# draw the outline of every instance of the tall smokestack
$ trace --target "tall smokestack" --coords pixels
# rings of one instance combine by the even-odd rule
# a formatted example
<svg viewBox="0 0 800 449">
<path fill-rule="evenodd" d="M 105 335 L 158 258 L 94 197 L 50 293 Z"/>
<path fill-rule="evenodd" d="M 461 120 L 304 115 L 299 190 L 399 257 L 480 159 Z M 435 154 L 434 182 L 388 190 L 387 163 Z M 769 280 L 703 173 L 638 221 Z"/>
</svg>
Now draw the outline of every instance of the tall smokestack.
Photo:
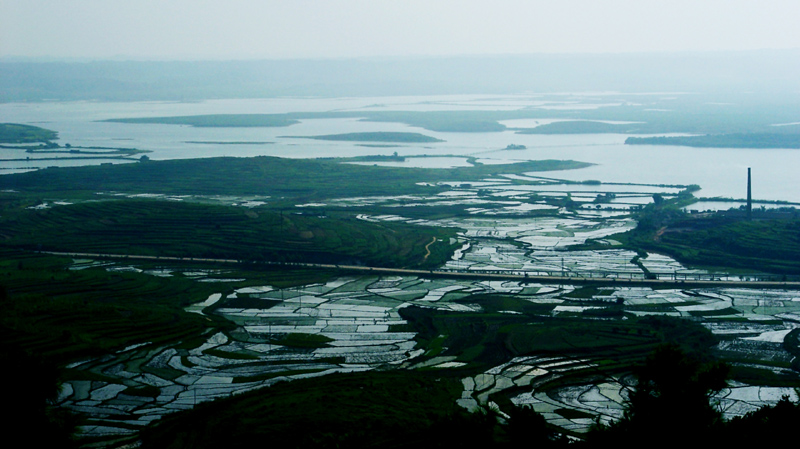
<svg viewBox="0 0 800 449">
<path fill-rule="evenodd" d="M 749 166 L 747 170 L 748 175 L 747 180 L 747 220 L 752 220 L 752 205 L 751 182 L 751 169 Z"/>
</svg>

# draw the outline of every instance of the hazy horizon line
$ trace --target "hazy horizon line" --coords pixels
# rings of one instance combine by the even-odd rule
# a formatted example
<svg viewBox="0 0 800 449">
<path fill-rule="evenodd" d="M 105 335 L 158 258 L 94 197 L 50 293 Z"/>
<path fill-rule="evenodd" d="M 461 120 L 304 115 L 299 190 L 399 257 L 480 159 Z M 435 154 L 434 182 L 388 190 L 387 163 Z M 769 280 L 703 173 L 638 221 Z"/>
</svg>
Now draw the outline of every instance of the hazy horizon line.
<svg viewBox="0 0 800 449">
<path fill-rule="evenodd" d="M 515 58 L 538 57 L 597 57 L 683 55 L 690 56 L 708 54 L 743 54 L 766 53 L 788 53 L 800 51 L 800 46 L 791 48 L 732 49 L 718 50 L 663 50 L 641 51 L 597 52 L 549 52 L 527 53 L 470 53 L 448 54 L 417 54 L 395 55 L 308 57 L 256 57 L 238 56 L 222 57 L 196 56 L 174 57 L 125 55 L 92 57 L 79 57 L 0 55 L 0 63 L 12 62 L 21 63 L 77 63 L 100 62 L 243 62 L 282 61 L 371 61 L 404 60 L 461 59 L 484 58 Z"/>
</svg>

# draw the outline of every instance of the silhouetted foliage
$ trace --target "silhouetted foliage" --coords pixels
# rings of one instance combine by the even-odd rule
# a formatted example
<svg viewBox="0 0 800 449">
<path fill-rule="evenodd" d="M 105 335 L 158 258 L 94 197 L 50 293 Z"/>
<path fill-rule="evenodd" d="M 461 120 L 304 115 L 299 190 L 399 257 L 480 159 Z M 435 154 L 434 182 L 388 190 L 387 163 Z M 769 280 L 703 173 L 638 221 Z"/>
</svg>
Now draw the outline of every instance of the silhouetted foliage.
<svg viewBox="0 0 800 449">
<path fill-rule="evenodd" d="M 735 418 L 726 423 L 725 430 L 723 437 L 720 441 L 721 446 L 726 443 L 741 447 L 745 447 L 749 445 L 761 445 L 784 444 L 793 432 L 797 423 L 800 423 L 800 404 L 792 403 L 788 397 L 784 396 L 775 406 L 766 406 L 740 417 Z"/>
<path fill-rule="evenodd" d="M 543 415 L 526 406 L 516 406 L 510 409 L 506 430 L 508 441 L 510 447 L 533 447 L 537 448 L 562 447 L 567 445 L 568 441 L 564 435 L 558 432 L 552 427 L 548 425 Z"/>
<path fill-rule="evenodd" d="M 4 387 L 3 396 L 5 409 L 8 411 L 0 421 L 0 432 L 10 440 L 24 441 L 25 447 L 47 447 L 68 448 L 77 447 L 73 438 L 78 419 L 66 410 L 57 408 L 54 404 L 60 390 L 59 381 L 59 371 L 55 365 L 49 363 L 40 357 L 22 351 L 4 344 L 0 348 L 0 382 Z"/>
<path fill-rule="evenodd" d="M 638 383 L 630 393 L 623 418 L 609 426 L 596 428 L 589 435 L 588 442 L 601 444 L 610 443 L 626 446 L 648 441 L 674 442 L 683 441 L 690 435 L 693 441 L 706 441 L 719 431 L 723 422 L 721 412 L 710 402 L 711 396 L 725 387 L 729 368 L 721 362 L 703 362 L 699 358 L 689 355 L 675 345 L 665 345 L 658 348 L 636 372 Z"/>
</svg>

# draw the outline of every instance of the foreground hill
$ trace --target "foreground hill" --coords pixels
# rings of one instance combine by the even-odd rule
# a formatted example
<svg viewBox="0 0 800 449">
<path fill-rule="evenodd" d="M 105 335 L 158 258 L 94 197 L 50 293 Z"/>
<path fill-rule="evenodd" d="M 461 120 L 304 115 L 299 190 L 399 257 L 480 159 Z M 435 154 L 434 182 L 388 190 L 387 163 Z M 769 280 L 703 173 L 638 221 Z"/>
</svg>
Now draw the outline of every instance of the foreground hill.
<svg viewBox="0 0 800 449">
<path fill-rule="evenodd" d="M 125 199 L 56 206 L 49 209 L 8 209 L 0 219 L 4 246 L 51 251 L 181 257 L 197 257 L 248 261 L 340 263 L 395 267 L 410 266 L 439 266 L 450 256 L 452 250 L 449 238 L 456 235 L 453 228 L 437 228 L 390 223 L 382 224 L 372 223 L 345 216 L 310 216 L 251 208 L 156 200 Z"/>
</svg>

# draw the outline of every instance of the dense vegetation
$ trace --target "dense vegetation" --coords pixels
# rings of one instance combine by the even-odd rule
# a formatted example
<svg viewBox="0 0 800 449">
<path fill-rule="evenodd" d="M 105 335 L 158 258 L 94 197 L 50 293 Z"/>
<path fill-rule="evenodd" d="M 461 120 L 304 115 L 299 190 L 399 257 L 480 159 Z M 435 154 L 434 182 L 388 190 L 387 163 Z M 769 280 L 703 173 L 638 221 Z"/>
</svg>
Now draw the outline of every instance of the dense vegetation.
<svg viewBox="0 0 800 449">
<path fill-rule="evenodd" d="M 639 214 L 639 224 L 635 230 L 616 236 L 633 249 L 658 252 L 671 255 L 683 263 L 695 266 L 726 268 L 736 268 L 749 271 L 795 275 L 800 269 L 800 220 L 796 218 L 773 218 L 777 213 L 754 211 L 754 220 L 746 220 L 743 213 L 734 214 L 720 213 L 709 215 L 690 215 L 682 212 L 673 205 L 665 203 L 658 206 L 654 204 L 647 207 Z"/>
<path fill-rule="evenodd" d="M 4 405 L 14 412 L 6 414 L 0 422 L 0 431 L 7 435 L 25 436 L 25 445 L 40 447 L 56 447 L 64 449 L 77 448 L 77 443 L 73 437 L 77 425 L 81 424 L 81 420 L 67 411 L 54 406 L 53 401 L 57 398 L 59 391 L 59 383 L 62 379 L 58 367 L 53 363 L 41 357 L 19 349 L 12 343 L 0 338 L 0 364 L 3 368 L 0 372 L 0 382 L 8 387 L 4 393 Z"/>
<path fill-rule="evenodd" d="M 800 269 L 800 219 L 781 219 L 746 221 L 742 220 L 716 220 L 712 218 L 697 218 L 677 221 L 667 227 L 661 235 L 653 241 L 652 246 L 694 265 L 717 266 L 743 268 L 773 273 L 796 274 Z"/>
<path fill-rule="evenodd" d="M 661 346 L 649 356 L 646 362 L 635 370 L 637 383 L 630 393 L 623 418 L 609 426 L 597 426 L 588 436 L 586 444 L 590 447 L 640 447 L 643 441 L 655 440 L 670 445 L 684 444 L 688 439 L 697 444 L 705 444 L 740 446 L 763 444 L 776 445 L 785 441 L 785 434 L 800 418 L 800 404 L 793 404 L 786 396 L 774 406 L 768 406 L 729 421 L 724 420 L 721 412 L 712 401 L 712 395 L 726 387 L 729 366 L 714 360 L 706 360 L 684 352 L 672 345 Z"/>
<path fill-rule="evenodd" d="M 207 331 L 232 326 L 222 319 L 186 313 L 182 307 L 255 280 L 231 284 L 194 282 L 179 275 L 169 278 L 94 268 L 69 271 L 67 259 L 18 252 L 17 248 L 263 260 L 359 263 L 389 266 L 438 266 L 448 257 L 453 231 L 360 221 L 333 210 L 306 216 L 280 210 L 283 205 L 249 208 L 177 201 L 129 199 L 83 202 L 37 210 L 25 208 L 52 196 L 99 197 L 93 192 L 106 191 L 282 196 L 294 201 L 342 196 L 438 191 L 438 187 L 420 186 L 416 182 L 471 181 L 492 175 L 581 165 L 573 162 L 549 161 L 443 170 L 354 167 L 332 160 L 297 161 L 263 157 L 250 159 L 223 158 L 207 160 L 151 162 L 116 166 L 53 169 L 0 178 L 0 185 L 24 192 L 0 194 L 0 283 L 4 315 L 0 320 L 3 341 L 62 364 L 84 356 L 99 355 L 137 343 L 198 342 Z M 172 416 L 144 432 L 145 447 L 237 447 L 266 441 L 288 447 L 411 447 L 472 445 L 518 447 L 524 443 L 557 444 L 540 416 L 507 407 L 507 397 L 492 397 L 512 413 L 506 424 L 499 424 L 493 415 L 466 415 L 455 406 L 461 376 L 478 373 L 518 355 L 551 354 L 592 360 L 594 367 L 571 374 L 572 379 L 556 378 L 544 387 L 626 372 L 662 343 L 675 343 L 688 358 L 675 360 L 660 369 L 639 371 L 643 397 L 660 396 L 657 374 L 688 373 L 689 381 L 699 380 L 712 367 L 704 357 L 715 340 L 708 330 L 690 321 L 635 317 L 622 303 L 592 301 L 598 290 L 588 286 L 561 297 L 576 306 L 591 301 L 600 308 L 551 318 L 552 304 L 536 304 L 514 295 L 466 295 L 460 302 L 481 304 L 482 312 L 462 313 L 415 307 L 400 309 L 424 353 L 422 360 L 446 354 L 467 365 L 453 370 L 340 375 L 283 384 Z M 764 222 L 691 222 L 676 206 L 660 197 L 640 215 L 640 228 L 628 236 L 629 245 L 669 245 L 720 251 L 717 261 L 736 260 L 731 253 L 761 267 L 765 262 L 755 251 L 768 240 L 770 247 L 785 246 L 786 254 L 761 249 L 762 256 L 795 270 L 800 223 L 786 221 L 785 228 Z M 681 402 L 629 410 L 628 422 L 605 432 L 621 444 L 672 431 L 691 418 L 695 431 L 704 432 L 719 418 L 697 399 L 718 387 L 718 370 L 711 382 L 689 388 L 694 409 L 676 418 Z M 331 274 L 240 264 L 230 270 L 260 270 L 257 276 L 273 285 L 308 282 Z M 326 343 L 322 338 L 288 334 L 275 342 L 310 349 Z M 426 260 L 424 247 L 436 238 L 444 240 L 431 246 L 432 254 Z M 91 376 L 71 371 L 66 376 Z"/>
<path fill-rule="evenodd" d="M 407 371 L 394 371 L 381 373 L 360 373 L 331 375 L 320 378 L 287 382 L 230 399 L 203 404 L 188 412 L 167 417 L 156 426 L 145 431 L 142 436 L 145 448 L 190 448 L 245 447 L 266 441 L 275 446 L 291 448 L 306 447 L 331 448 L 335 447 L 374 448 L 408 447 L 418 445 L 425 447 L 451 447 L 452 441 L 464 441 L 470 436 L 458 433 L 469 429 L 471 420 L 455 403 L 461 388 L 459 380 Z M 450 429 L 439 426 L 449 420 L 453 423 Z"/>
<path fill-rule="evenodd" d="M 459 181 L 468 182 L 498 174 L 519 174 L 535 171 L 560 170 L 585 167 L 590 164 L 573 161 L 544 160 L 497 165 L 479 165 L 449 169 L 400 168 L 346 164 L 347 159 L 288 159 L 272 157 L 236 158 L 218 158 L 154 161 L 108 166 L 89 166 L 69 168 L 54 168 L 0 177 L 0 189 L 12 189 L 30 192 L 57 192 L 62 195 L 83 192 L 91 195 L 103 191 L 150 193 L 222 195 L 257 195 L 290 198 L 292 207 L 296 202 L 342 197 L 357 197 L 375 195 L 399 195 L 440 192 L 443 188 L 417 185 L 420 183 L 435 183 L 441 181 Z"/>
<path fill-rule="evenodd" d="M 481 304 L 484 313 L 457 313 L 412 307 L 401 309 L 401 313 L 418 333 L 416 339 L 420 346 L 426 349 L 425 358 L 451 354 L 459 361 L 467 363 L 463 370 L 476 373 L 505 362 L 516 356 L 534 354 L 568 355 L 575 358 L 588 357 L 596 361 L 608 370 L 624 369 L 640 361 L 660 344 L 673 343 L 682 345 L 685 350 L 694 353 L 703 353 L 716 341 L 710 332 L 689 322 L 659 318 L 642 318 L 626 317 L 621 307 L 615 304 L 595 302 L 603 311 L 591 310 L 575 316 L 559 317 L 549 316 L 554 305 L 532 303 L 519 296 L 495 295 L 477 295 L 464 298 L 461 302 Z M 584 372 L 575 372 L 579 376 L 588 374 Z M 605 320 L 593 320 L 601 315 Z"/>
<path fill-rule="evenodd" d="M 184 311 L 187 305 L 205 300 L 212 293 L 229 292 L 233 284 L 198 282 L 179 273 L 164 278 L 131 270 L 112 270 L 90 264 L 77 271 L 72 259 L 0 249 L 0 305 L 4 309 L 0 321 L 0 379 L 8 388 L 4 396 L 6 405 L 15 412 L 0 421 L 0 427 L 6 434 L 24 435 L 26 442 L 43 447 L 77 447 L 71 437 L 76 425 L 84 424 L 86 419 L 53 405 L 60 383 L 66 380 L 108 382 L 120 381 L 98 371 L 64 368 L 68 363 L 106 355 L 137 345 L 145 345 L 150 350 L 169 345 L 181 348 L 192 348 L 204 342 L 208 332 L 231 329 L 233 324 L 214 315 L 204 316 Z M 234 268 L 216 276 L 233 279 L 243 277 L 254 283 L 288 286 L 324 281 L 332 274 L 321 270 L 300 270 L 285 268 L 279 271 L 263 267 L 254 272 Z M 145 360 L 131 357 L 135 352 L 128 353 L 127 363 L 136 370 Z M 183 269 L 192 268 L 191 264 L 183 263 Z M 136 394 L 135 389 L 128 388 L 127 393 Z M 164 265 L 152 265 L 158 269 Z"/>
<path fill-rule="evenodd" d="M 710 442 L 709 430 L 722 422 L 722 413 L 710 403 L 710 396 L 725 388 L 728 367 L 720 362 L 708 362 L 682 352 L 677 346 L 665 345 L 656 349 L 636 371 L 637 384 L 630 394 L 624 417 L 610 426 L 597 428 L 589 436 L 589 440 L 603 448 L 609 442 L 627 447 L 648 438 L 657 437 L 659 441 L 674 441 L 684 439 L 674 434 L 674 429 L 679 427 L 701 442 Z"/>
</svg>

